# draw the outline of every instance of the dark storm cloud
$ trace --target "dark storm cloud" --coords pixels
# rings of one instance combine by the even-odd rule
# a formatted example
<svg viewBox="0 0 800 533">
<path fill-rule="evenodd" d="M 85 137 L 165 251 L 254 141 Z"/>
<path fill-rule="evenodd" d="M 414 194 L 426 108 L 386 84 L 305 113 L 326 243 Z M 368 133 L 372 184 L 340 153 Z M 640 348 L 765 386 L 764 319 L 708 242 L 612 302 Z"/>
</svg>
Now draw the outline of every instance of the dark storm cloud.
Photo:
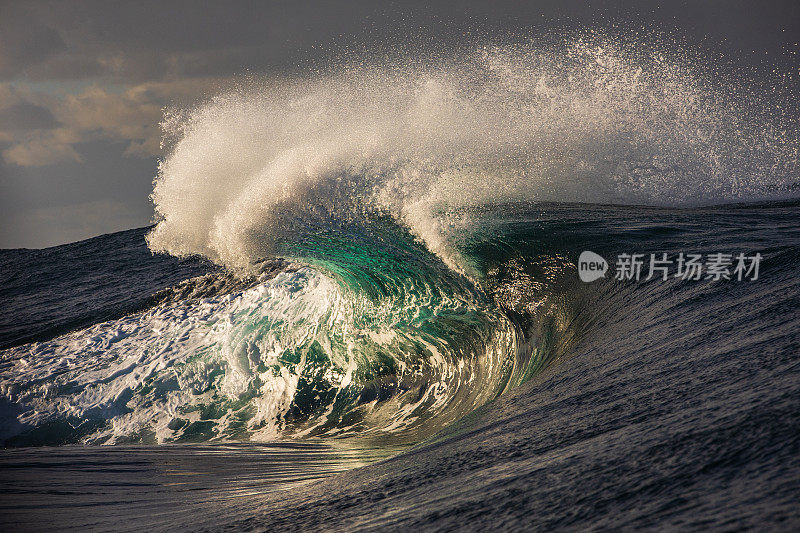
<svg viewBox="0 0 800 533">
<path fill-rule="evenodd" d="M 111 4 L 107 2 L 31 3 L 26 11 L 12 10 L 4 15 L 11 25 L 21 28 L 31 27 L 31 13 L 35 13 L 36 27 L 62 45 L 57 49 L 53 46 L 50 54 L 38 53 L 33 61 L 33 50 L 23 39 L 23 30 L 12 36 L 18 43 L 8 49 L 8 64 L 18 66 L 1 72 L 6 79 L 19 75 L 39 80 L 91 76 L 111 76 L 135 83 L 189 75 L 229 75 L 243 68 L 266 71 L 283 66 L 317 43 L 330 41 L 341 35 L 360 32 L 364 21 L 379 10 L 372 1 L 341 4 L 326 2 L 233 2 L 199 3 L 179 2 L 132 2 Z"/>
<path fill-rule="evenodd" d="M 8 3 L 0 8 L 0 79 L 9 79 L 24 73 L 26 69 L 36 66 L 46 59 L 65 50 L 66 46 L 56 30 L 43 23 L 35 14 L 23 6 Z"/>
<path fill-rule="evenodd" d="M 461 1 L 433 3 L 412 1 L 383 3 L 358 1 L 344 2 L 220 2 L 202 3 L 191 1 L 155 2 L 30 2 L 25 9 L 4 9 L 5 44 L 0 75 L 7 80 L 19 75 L 38 80 L 108 76 L 132 83 L 195 76 L 226 76 L 246 70 L 257 72 L 292 69 L 303 63 L 325 60 L 325 52 L 350 46 L 361 48 L 432 43 L 446 44 L 463 40 L 466 30 L 490 39 L 497 34 L 528 32 L 558 24 L 587 26 L 616 24 L 676 30 L 687 38 L 732 51 L 775 54 L 798 40 L 798 2 L 759 2 L 757 17 L 752 2 L 712 0 L 701 2 L 648 2 L 625 0 L 610 2 L 558 1 L 550 0 L 537 2 L 486 1 Z M 415 42 L 402 42 L 411 34 Z"/>
<path fill-rule="evenodd" d="M 52 129 L 59 125 L 59 123 L 47 108 L 39 106 L 26 102 L 19 102 L 0 110 L 0 130 L 18 132 L 39 129 Z"/>
</svg>

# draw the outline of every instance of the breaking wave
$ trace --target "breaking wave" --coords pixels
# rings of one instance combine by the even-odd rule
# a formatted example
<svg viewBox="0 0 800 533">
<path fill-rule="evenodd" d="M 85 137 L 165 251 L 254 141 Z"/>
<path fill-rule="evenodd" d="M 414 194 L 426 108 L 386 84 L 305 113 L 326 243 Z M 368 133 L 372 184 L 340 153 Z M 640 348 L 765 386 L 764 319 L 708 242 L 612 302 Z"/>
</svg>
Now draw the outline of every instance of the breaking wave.
<svg viewBox="0 0 800 533">
<path fill-rule="evenodd" d="M 147 239 L 152 249 L 178 255 L 200 254 L 234 269 L 246 269 L 255 259 L 282 254 L 281 244 L 295 240 L 305 229 L 337 220 L 345 224 L 376 212 L 387 214 L 407 227 L 454 270 L 468 269 L 449 241 L 468 224 L 459 209 L 503 202 L 560 201 L 631 204 L 690 205 L 770 198 L 797 194 L 797 118 L 791 108 L 791 95 L 779 87 L 772 89 L 783 98 L 776 102 L 756 87 L 680 53 L 590 34 L 563 42 L 507 47 L 485 47 L 463 57 L 421 61 L 406 58 L 400 67 L 351 64 L 295 81 L 253 86 L 216 97 L 196 109 L 169 112 L 163 124 L 170 155 L 162 162 L 152 195 L 159 223 Z"/>
<path fill-rule="evenodd" d="M 402 67 L 350 64 L 298 80 L 248 85 L 191 109 L 168 111 L 163 124 L 169 154 L 161 163 L 152 194 L 158 222 L 146 237 L 151 250 L 179 256 L 202 256 L 229 269 L 154 294 L 149 309 L 52 339 L 5 351 L 0 389 L 5 404 L 2 440 L 12 443 L 101 443 L 271 439 L 288 436 L 347 436 L 414 441 L 432 434 L 501 394 L 568 350 L 584 323 L 600 320 L 574 282 L 574 264 L 555 248 L 522 254 L 519 247 L 536 230 L 523 210 L 546 201 L 680 206 L 795 196 L 798 143 L 789 110 L 752 98 L 754 89 L 718 78 L 712 83 L 690 59 L 589 35 L 561 43 L 482 48 L 464 56 L 404 62 Z"/>
</svg>

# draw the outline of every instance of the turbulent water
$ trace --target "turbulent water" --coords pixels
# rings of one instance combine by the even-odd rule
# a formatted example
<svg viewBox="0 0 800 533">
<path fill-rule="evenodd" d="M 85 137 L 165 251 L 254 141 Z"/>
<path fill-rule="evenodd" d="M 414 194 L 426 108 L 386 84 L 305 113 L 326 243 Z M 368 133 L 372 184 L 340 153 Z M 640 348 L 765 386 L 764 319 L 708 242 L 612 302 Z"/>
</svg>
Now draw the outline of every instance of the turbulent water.
<svg viewBox="0 0 800 533">
<path fill-rule="evenodd" d="M 767 522 L 781 529 L 799 523 L 795 501 L 800 492 L 798 376 L 800 305 L 796 110 L 709 75 L 689 59 L 584 37 L 562 45 L 485 48 L 464 57 L 380 67 L 361 65 L 275 85 L 252 84 L 188 110 L 172 110 L 163 122 L 167 151 L 154 184 L 155 225 L 49 249 L 1 251 L 0 368 L 0 438 L 6 447 L 116 444 L 113 460 L 89 446 L 4 451 L 1 490 L 12 499 L 3 509 L 16 527 L 30 519 L 20 497 L 27 489 L 61 512 L 62 527 L 127 527 L 101 514 L 126 517 L 145 507 L 161 509 L 146 518 L 147 527 L 199 526 L 191 492 L 170 492 L 169 512 L 147 497 L 119 507 L 131 488 L 114 475 L 114 465 L 155 465 L 184 456 L 182 467 L 146 478 L 157 493 L 187 464 L 212 477 L 206 457 L 229 457 L 234 484 L 215 483 L 202 503 L 206 527 L 265 528 L 449 527 L 473 525 L 742 527 Z M 615 259 L 623 253 L 676 257 L 682 254 L 761 256 L 759 276 L 727 279 L 646 276 L 638 280 L 614 280 Z M 611 263 L 605 278 L 586 284 L 578 279 L 578 255 L 588 249 Z M 100 481 L 69 488 L 75 455 L 89 457 Z M 304 483 L 415 446 L 396 458 L 311 486 Z M 240 464 L 261 457 L 264 478 Z M 97 515 L 72 513 L 69 506 L 95 508 Z"/>
</svg>

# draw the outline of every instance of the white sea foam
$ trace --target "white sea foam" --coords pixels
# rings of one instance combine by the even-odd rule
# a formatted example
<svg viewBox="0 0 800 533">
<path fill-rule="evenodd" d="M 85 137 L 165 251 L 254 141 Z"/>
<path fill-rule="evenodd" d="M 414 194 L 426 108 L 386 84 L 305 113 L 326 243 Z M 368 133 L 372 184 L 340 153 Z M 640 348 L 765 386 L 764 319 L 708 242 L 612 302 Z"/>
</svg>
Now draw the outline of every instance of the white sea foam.
<svg viewBox="0 0 800 533">
<path fill-rule="evenodd" d="M 249 398 L 243 431 L 255 440 L 273 437 L 278 429 L 278 416 L 289 409 L 304 362 L 292 367 L 279 361 L 286 350 L 303 348 L 317 335 L 327 335 L 347 321 L 337 283 L 308 269 L 288 272 L 246 290 L 218 297 L 158 306 L 147 312 L 104 323 L 45 342 L 28 344 L 10 350 L 3 355 L 10 370 L 0 376 L 1 395 L 18 406 L 15 423 L 4 423 L 4 440 L 23 428 L 39 427 L 62 419 L 74 424 L 102 423 L 97 432 L 83 430 L 85 442 L 115 442 L 122 438 L 147 439 L 147 431 L 159 442 L 180 435 L 186 427 L 174 427 L 175 421 L 198 422 L 203 406 L 217 405 L 226 418 L 234 418 L 243 409 L 238 400 Z M 231 420 L 215 420 L 215 438 L 231 437 Z M 332 362 L 340 368 L 349 363 L 339 360 Z"/>
<path fill-rule="evenodd" d="M 50 434 L 42 442 L 118 443 L 187 440 L 273 440 L 288 432 L 302 434 L 415 430 L 432 418 L 448 423 L 493 397 L 503 388 L 504 365 L 516 352 L 516 339 L 507 322 L 468 300 L 435 299 L 422 287 L 405 294 L 405 300 L 376 301 L 346 289 L 332 278 L 308 267 L 288 270 L 248 288 L 221 296 L 159 304 L 148 311 L 101 323 L 57 338 L 11 348 L 2 353 L 3 371 L 0 375 L 0 399 L 7 407 L 0 416 L 0 442 L 37 429 Z M 470 311 L 486 318 L 485 331 L 477 325 L 474 338 L 461 334 L 462 346 L 424 331 L 425 319 L 416 316 L 421 309 L 461 316 Z M 359 400 L 360 393 L 372 379 L 375 389 L 405 380 L 409 385 L 388 398 Z M 293 406 L 305 410 L 293 423 L 286 420 Z M 361 426 L 338 419 L 345 412 L 364 422 Z M 397 371 L 380 377 L 388 362 Z M 298 392 L 303 385 L 306 390 L 298 401 Z"/>
</svg>

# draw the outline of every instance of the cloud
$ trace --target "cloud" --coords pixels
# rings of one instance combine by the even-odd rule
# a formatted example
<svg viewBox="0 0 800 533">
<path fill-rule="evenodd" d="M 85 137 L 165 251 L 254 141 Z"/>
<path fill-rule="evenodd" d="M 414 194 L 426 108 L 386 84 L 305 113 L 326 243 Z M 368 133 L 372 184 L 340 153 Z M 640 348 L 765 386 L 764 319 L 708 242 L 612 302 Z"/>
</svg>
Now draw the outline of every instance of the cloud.
<svg viewBox="0 0 800 533">
<path fill-rule="evenodd" d="M 66 45 L 56 30 L 42 22 L 39 17 L 23 6 L 5 2 L 0 9 L 0 79 L 8 79 L 20 74 L 26 70 L 67 49 Z"/>
<path fill-rule="evenodd" d="M 2 156 L 6 163 L 22 166 L 37 166 L 48 165 L 66 161 L 80 161 L 80 157 L 71 145 L 77 138 L 73 133 L 63 127 L 50 108 L 57 100 L 13 87 L 0 84 L 0 141 L 4 146 Z"/>
<path fill-rule="evenodd" d="M 60 124 L 49 110 L 45 107 L 37 105 L 24 101 L 20 101 L 0 109 L 0 131 L 9 132 L 21 132 L 40 129 L 52 129 L 56 127 Z"/>
<path fill-rule="evenodd" d="M 152 206 L 148 197 L 157 168 L 153 158 L 123 157 L 124 143 L 97 141 L 74 145 L 83 162 L 65 162 L 55 165 L 35 167 L 5 164 L 0 160 L 0 247 L 48 246 L 121 229 L 146 225 L 153 216 Z"/>
<path fill-rule="evenodd" d="M 463 0 L 454 4 L 407 0 L 384 4 L 367 0 L 286 2 L 264 2 L 240 1 L 200 3 L 189 0 L 141 0 L 134 2 L 112 2 L 93 0 L 58 2 L 30 0 L 24 4 L 7 2 L 0 9 L 0 80 L 55 80 L 100 79 L 115 83 L 135 84 L 195 77 L 223 77 L 246 70 L 257 73 L 286 72 L 308 62 L 324 62 L 343 48 L 371 49 L 395 45 L 414 47 L 424 41 L 431 43 L 460 43 L 465 34 L 474 30 L 487 37 L 499 34 L 536 31 L 556 20 L 564 23 L 590 26 L 621 23 L 626 27 L 679 26 L 686 35 L 707 45 L 708 36 L 715 36 L 721 49 L 776 52 L 797 41 L 800 28 L 792 23 L 800 12 L 800 4 L 786 0 L 771 1 L 760 4 L 758 17 L 753 17 L 749 2 L 722 2 L 666 3 L 655 8 L 638 0 L 593 3 L 582 0 L 540 0 L 532 3 L 513 0 Z"/>
<path fill-rule="evenodd" d="M 0 86 L 0 141 L 10 145 L 1 152 L 6 163 L 21 166 L 43 166 L 82 160 L 75 147 L 80 144 L 95 141 L 126 142 L 125 155 L 150 158 L 160 154 L 160 124 L 163 108 L 177 102 L 192 102 L 220 85 L 221 81 L 212 79 L 194 79 L 170 82 L 148 83 L 125 87 L 103 87 L 92 85 L 77 93 L 58 95 L 36 92 L 24 87 Z"/>
<path fill-rule="evenodd" d="M 75 150 L 71 144 L 59 141 L 56 135 L 43 135 L 37 138 L 33 138 L 21 143 L 14 144 L 2 152 L 3 157 L 7 163 L 19 166 L 43 166 L 52 165 L 69 161 L 81 162 L 82 158 Z"/>
<path fill-rule="evenodd" d="M 107 139 L 129 141 L 133 143 L 157 145 L 159 134 L 158 126 L 161 116 L 161 107 L 163 103 L 156 95 L 140 87 L 134 87 L 120 93 L 113 92 L 94 86 L 77 95 L 68 95 L 56 111 L 62 122 L 75 131 L 84 140 L 97 136 Z"/>
</svg>

